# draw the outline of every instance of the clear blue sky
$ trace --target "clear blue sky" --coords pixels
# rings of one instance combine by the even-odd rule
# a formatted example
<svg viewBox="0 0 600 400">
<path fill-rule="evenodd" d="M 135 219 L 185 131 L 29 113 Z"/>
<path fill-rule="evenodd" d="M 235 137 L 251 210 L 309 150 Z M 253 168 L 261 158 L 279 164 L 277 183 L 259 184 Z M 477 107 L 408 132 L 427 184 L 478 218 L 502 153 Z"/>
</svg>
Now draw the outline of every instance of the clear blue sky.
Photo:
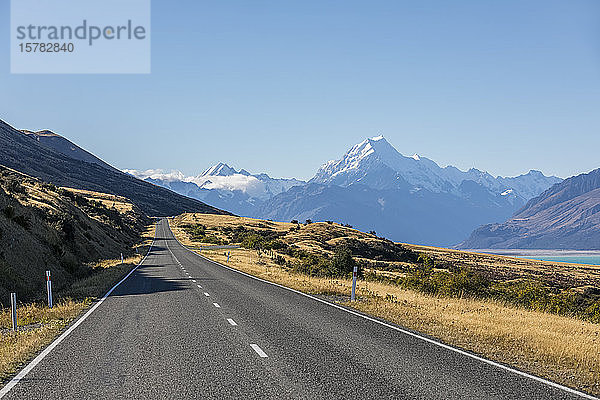
<svg viewBox="0 0 600 400">
<path fill-rule="evenodd" d="M 452 164 L 464 169 L 475 166 L 496 175 L 515 175 L 533 168 L 564 177 L 600 167 L 600 0 L 408 1 L 308 1 L 220 1 L 152 1 L 152 75 L 9 75 L 9 1 L 0 0 L 1 29 L 0 56 L 0 118 L 19 128 L 55 130 L 119 168 L 175 168 L 191 175 L 220 160 L 253 172 L 309 178 L 323 161 L 339 157 L 353 144 L 381 133 L 403 154 L 419 153 L 443 165 Z"/>
</svg>

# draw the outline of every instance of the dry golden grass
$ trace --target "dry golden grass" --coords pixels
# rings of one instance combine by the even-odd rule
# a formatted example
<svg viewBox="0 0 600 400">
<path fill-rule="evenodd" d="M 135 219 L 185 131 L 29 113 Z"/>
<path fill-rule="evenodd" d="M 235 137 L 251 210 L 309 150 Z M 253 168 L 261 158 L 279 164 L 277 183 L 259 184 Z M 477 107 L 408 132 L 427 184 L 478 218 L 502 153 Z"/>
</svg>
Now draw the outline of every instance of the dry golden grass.
<svg viewBox="0 0 600 400">
<path fill-rule="evenodd" d="M 584 290 L 588 287 L 600 288 L 600 266 L 587 265 L 542 261 L 441 248 L 400 243 L 403 247 L 429 255 L 438 264 L 443 266 L 445 262 L 466 267 L 496 281 L 503 281 L 515 279 L 529 279 L 540 280 L 551 286 Z M 326 254 L 333 253 L 324 248 L 324 244 L 330 247 L 335 246 L 338 242 L 349 238 L 358 240 L 366 244 L 381 242 L 376 236 L 334 223 L 318 222 L 308 225 L 303 225 L 299 231 L 289 231 L 295 224 L 267 221 L 242 217 L 202 214 L 183 214 L 174 218 L 172 226 L 177 227 L 186 224 L 199 223 L 205 225 L 209 233 L 219 237 L 226 238 L 219 232 L 219 228 L 228 227 L 234 228 L 240 225 L 257 230 L 271 229 L 281 232 L 288 232 L 283 239 L 287 244 L 293 244 L 304 250 Z M 406 263 L 394 261 L 378 261 L 381 263 L 399 267 L 406 266 Z M 189 241 L 184 231 L 179 229 L 178 236 Z"/>
<path fill-rule="evenodd" d="M 73 320 L 90 305 L 90 300 L 80 301 L 65 300 L 60 302 L 51 310 L 44 305 L 31 304 L 19 307 L 18 311 L 20 330 L 16 332 L 10 331 L 10 310 L 3 310 L 0 314 L 0 379 L 5 380 L 16 372 L 21 365 L 31 359 L 33 355 L 41 350 L 46 346 Z"/>
<path fill-rule="evenodd" d="M 359 281 L 358 286 L 359 301 L 352 303 L 348 301 L 351 285 L 349 280 L 311 277 L 294 273 L 275 264 L 270 258 L 247 249 L 232 249 L 229 266 L 267 280 L 307 293 L 322 295 L 342 296 L 345 305 L 423 333 L 430 335 L 446 343 L 475 352 L 489 359 L 505 363 L 574 388 L 595 394 L 600 394 L 600 325 L 566 317 L 522 309 L 495 301 L 431 296 L 383 283 Z M 178 225 L 182 222 L 176 218 L 171 228 L 181 242 L 187 245 L 195 245 Z M 204 250 L 201 254 L 219 262 L 226 264 L 226 257 L 223 250 Z M 228 223 L 236 226 L 240 224 L 233 216 Z M 220 222 L 220 216 L 212 216 L 212 222 Z"/>
<path fill-rule="evenodd" d="M 84 197 L 88 200 L 92 200 L 100 202 L 105 206 L 109 208 L 114 208 L 121 213 L 129 212 L 133 210 L 133 205 L 130 200 L 124 197 L 110 194 L 70 188 L 62 188 L 72 192 L 80 195 Z"/>
<path fill-rule="evenodd" d="M 215 227 L 217 226 L 234 228 L 240 225 L 242 225 L 248 228 L 259 229 L 273 229 L 279 231 L 287 231 L 295 225 L 290 223 L 276 222 L 250 218 L 225 215 L 187 213 L 176 217 L 178 224 L 202 224 L 208 227 Z"/>
</svg>

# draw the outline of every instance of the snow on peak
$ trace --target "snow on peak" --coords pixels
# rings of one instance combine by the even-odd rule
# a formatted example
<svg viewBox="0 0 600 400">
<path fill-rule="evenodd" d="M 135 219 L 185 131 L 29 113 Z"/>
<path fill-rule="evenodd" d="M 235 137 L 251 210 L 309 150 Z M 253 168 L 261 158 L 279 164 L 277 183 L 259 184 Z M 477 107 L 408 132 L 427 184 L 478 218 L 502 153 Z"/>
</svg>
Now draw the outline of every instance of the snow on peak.
<svg viewBox="0 0 600 400">
<path fill-rule="evenodd" d="M 378 135 L 380 136 L 372 137 L 371 140 L 374 141 L 379 141 L 384 139 L 384 136 L 382 135 Z"/>
<path fill-rule="evenodd" d="M 421 160 L 420 156 L 416 153 L 412 155 L 411 158 L 417 161 L 420 161 Z"/>
<path fill-rule="evenodd" d="M 221 162 L 204 171 L 199 177 L 208 176 L 228 176 L 233 175 L 237 173 L 237 171 L 226 164 Z"/>
<path fill-rule="evenodd" d="M 503 196 L 506 196 L 511 194 L 515 191 L 513 189 L 509 189 L 500 194 Z"/>
</svg>

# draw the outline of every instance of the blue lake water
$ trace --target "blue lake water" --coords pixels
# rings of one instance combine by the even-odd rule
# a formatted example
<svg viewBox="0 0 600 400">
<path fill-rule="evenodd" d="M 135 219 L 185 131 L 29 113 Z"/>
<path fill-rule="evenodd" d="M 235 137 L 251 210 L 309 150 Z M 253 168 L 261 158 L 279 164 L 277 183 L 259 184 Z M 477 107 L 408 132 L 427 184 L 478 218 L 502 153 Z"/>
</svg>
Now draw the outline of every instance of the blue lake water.
<svg viewBox="0 0 600 400">
<path fill-rule="evenodd" d="M 580 264 L 600 265 L 600 256 L 545 256 L 542 255 L 538 256 L 516 256 L 520 258 L 557 262 L 575 263 Z"/>
<path fill-rule="evenodd" d="M 519 258 L 555 262 L 561 262 L 579 264 L 600 265 L 600 250 L 553 250 L 531 249 L 481 249 L 477 250 L 471 250 L 476 252 L 500 255 Z"/>
</svg>

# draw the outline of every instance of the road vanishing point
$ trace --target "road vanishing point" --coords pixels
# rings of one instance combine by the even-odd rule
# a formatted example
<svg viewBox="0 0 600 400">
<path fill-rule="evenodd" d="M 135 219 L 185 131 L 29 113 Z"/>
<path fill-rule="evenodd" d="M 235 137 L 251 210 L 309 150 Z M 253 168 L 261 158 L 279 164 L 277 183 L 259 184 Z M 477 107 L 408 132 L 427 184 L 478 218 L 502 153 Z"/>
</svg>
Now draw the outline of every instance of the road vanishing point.
<svg viewBox="0 0 600 400">
<path fill-rule="evenodd" d="M 208 260 L 182 246 L 172 235 L 167 218 L 158 220 L 154 244 L 143 262 L 110 293 L 79 319 L 0 391 L 4 399 L 225 399 L 550 399 L 578 399 L 591 397 L 444 345 L 421 335 L 328 302 L 258 279 Z"/>
</svg>

